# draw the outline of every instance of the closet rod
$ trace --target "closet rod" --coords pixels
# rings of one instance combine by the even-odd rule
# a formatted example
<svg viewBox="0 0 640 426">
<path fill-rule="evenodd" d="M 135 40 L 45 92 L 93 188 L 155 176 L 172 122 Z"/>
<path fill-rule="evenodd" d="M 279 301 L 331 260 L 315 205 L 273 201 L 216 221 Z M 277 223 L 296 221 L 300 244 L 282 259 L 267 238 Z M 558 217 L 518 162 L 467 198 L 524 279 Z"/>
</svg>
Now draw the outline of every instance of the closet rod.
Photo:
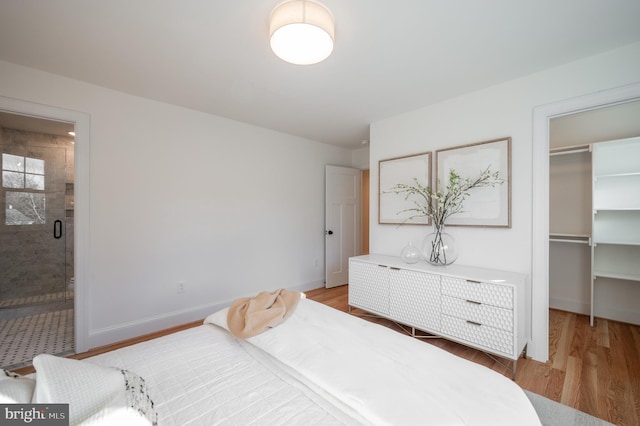
<svg viewBox="0 0 640 426">
<path fill-rule="evenodd" d="M 577 149 L 562 151 L 552 152 L 548 155 L 553 156 L 569 154 L 584 152 L 589 152 L 591 151 L 590 146 L 586 148 Z"/>
<path fill-rule="evenodd" d="M 549 238 L 549 242 L 558 242 L 569 243 L 586 244 L 591 245 L 591 243 L 590 239 L 588 240 L 569 239 L 557 238 Z"/>
</svg>

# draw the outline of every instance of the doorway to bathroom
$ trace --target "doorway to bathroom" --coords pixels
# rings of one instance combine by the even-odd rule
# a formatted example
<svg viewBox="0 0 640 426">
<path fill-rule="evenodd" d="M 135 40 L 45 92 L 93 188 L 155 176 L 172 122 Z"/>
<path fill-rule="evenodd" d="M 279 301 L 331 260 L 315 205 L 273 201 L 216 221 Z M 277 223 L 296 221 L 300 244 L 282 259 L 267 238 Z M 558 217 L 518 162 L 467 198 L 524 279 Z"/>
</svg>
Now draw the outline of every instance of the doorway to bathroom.
<svg viewBox="0 0 640 426">
<path fill-rule="evenodd" d="M 0 190 L 0 367 L 7 369 L 17 368 L 29 364 L 34 356 L 40 353 L 69 354 L 74 352 L 74 148 L 73 124 L 54 121 L 8 113 L 0 113 L 0 141 L 2 180 Z"/>
</svg>

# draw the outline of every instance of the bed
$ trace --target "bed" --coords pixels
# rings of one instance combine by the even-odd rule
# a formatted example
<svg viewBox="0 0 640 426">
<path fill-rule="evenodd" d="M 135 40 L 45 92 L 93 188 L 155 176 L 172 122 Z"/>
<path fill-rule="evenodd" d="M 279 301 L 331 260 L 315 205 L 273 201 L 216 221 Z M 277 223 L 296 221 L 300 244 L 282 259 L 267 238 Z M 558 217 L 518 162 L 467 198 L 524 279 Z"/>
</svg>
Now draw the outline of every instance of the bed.
<svg viewBox="0 0 640 426">
<path fill-rule="evenodd" d="M 536 412 L 522 389 L 509 379 L 487 368 L 460 358 L 434 346 L 308 299 L 302 299 L 289 317 L 281 324 L 253 337 L 237 340 L 228 330 L 226 309 L 212 314 L 199 326 L 80 361 L 96 368 L 114 368 L 129 371 L 143 379 L 159 425 L 412 425 L 423 424 L 448 425 L 541 425 Z"/>
</svg>

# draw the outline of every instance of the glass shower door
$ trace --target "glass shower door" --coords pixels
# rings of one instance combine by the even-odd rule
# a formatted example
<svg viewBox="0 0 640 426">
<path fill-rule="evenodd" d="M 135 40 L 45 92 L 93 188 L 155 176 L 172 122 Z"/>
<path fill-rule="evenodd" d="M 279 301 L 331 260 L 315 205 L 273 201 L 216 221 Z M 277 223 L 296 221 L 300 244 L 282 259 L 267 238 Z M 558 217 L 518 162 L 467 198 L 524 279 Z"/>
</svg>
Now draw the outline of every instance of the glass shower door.
<svg viewBox="0 0 640 426">
<path fill-rule="evenodd" d="M 5 129 L 0 140 L 2 144 L 2 186 L 0 194 L 0 320 L 14 320 L 20 322 L 22 331 L 39 334 L 35 337 L 22 336 L 20 340 L 44 346 L 30 349 L 36 352 L 57 353 L 57 349 L 69 343 L 43 343 L 52 336 L 60 335 L 60 318 L 51 316 L 58 315 L 65 310 L 70 312 L 71 323 L 66 326 L 73 327 L 73 303 L 68 288 L 73 269 L 72 258 L 68 259 L 66 208 L 68 203 L 68 181 L 66 168 L 68 148 L 63 146 L 48 146 L 34 136 L 35 141 L 21 136 L 29 133 L 9 132 Z M 14 335 L 3 336 L 3 346 L 0 356 L 6 358 L 5 342 L 13 342 Z M 13 351 L 24 352 L 25 348 L 13 348 Z M 8 359 L 3 359 L 2 364 L 11 365 Z"/>
<path fill-rule="evenodd" d="M 0 296 L 3 300 L 10 299 L 28 299 L 32 304 L 40 296 L 64 292 L 66 285 L 66 258 L 64 225 L 65 217 L 65 152 L 64 148 L 30 147 L 24 155 L 16 154 L 16 149 L 2 155 L 2 188 L 4 203 L 4 214 L 0 268 Z"/>
</svg>

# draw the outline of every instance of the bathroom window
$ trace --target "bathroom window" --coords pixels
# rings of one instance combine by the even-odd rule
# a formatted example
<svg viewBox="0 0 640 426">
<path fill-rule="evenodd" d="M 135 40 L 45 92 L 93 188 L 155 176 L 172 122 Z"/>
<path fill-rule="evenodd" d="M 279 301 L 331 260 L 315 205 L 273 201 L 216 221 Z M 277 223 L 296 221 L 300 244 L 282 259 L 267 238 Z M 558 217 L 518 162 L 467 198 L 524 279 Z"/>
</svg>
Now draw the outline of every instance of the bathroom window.
<svg viewBox="0 0 640 426">
<path fill-rule="evenodd" d="M 2 158 L 2 184 L 5 194 L 5 225 L 25 225 L 42 224 L 46 223 L 45 208 L 46 197 L 44 192 L 45 186 L 45 160 L 3 153 Z"/>
</svg>

